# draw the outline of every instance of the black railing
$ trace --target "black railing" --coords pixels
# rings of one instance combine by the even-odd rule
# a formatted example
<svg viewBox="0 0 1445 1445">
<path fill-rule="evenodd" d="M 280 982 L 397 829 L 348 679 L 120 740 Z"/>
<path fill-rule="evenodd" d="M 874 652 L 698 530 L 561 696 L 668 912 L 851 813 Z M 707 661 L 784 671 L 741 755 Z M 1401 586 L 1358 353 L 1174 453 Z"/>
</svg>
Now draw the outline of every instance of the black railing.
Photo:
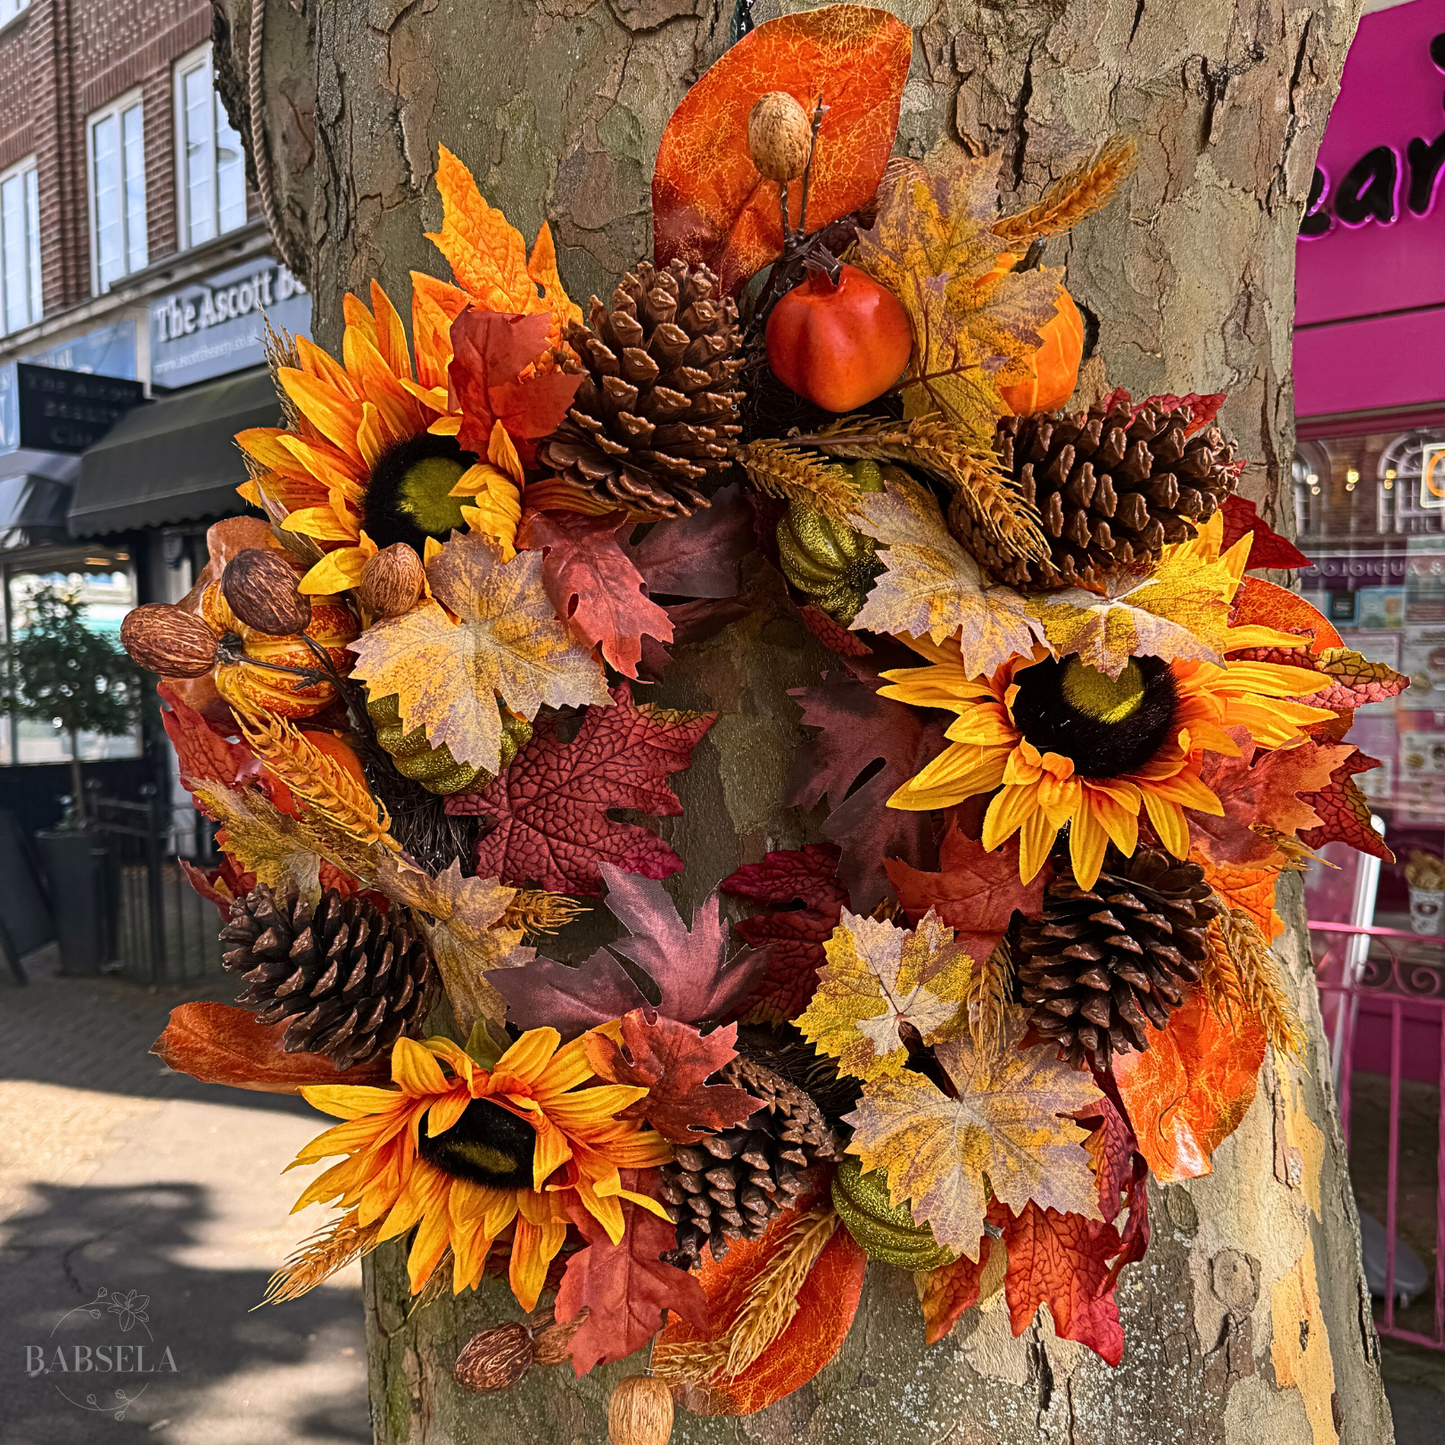
<svg viewBox="0 0 1445 1445">
<path fill-rule="evenodd" d="M 188 805 L 172 806 L 150 786 L 142 788 L 140 802 L 100 796 L 88 800 L 94 834 L 106 847 L 106 955 L 129 980 L 146 984 L 177 984 L 219 972 L 222 947 L 217 936 L 221 921 L 216 906 L 194 890 L 181 861 L 203 871 L 214 868 L 221 861 L 214 842 L 215 827 Z"/>
</svg>

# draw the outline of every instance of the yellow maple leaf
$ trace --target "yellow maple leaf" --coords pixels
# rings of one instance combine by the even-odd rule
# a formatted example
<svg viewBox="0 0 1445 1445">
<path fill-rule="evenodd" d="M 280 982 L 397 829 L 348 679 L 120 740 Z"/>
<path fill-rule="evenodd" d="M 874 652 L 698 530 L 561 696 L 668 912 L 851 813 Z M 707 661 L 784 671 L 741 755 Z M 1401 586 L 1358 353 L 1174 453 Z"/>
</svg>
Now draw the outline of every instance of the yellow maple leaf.
<svg viewBox="0 0 1445 1445">
<path fill-rule="evenodd" d="M 1016 1009 L 1007 1023 L 1001 1048 L 981 1057 L 966 1036 L 934 1046 L 936 1058 L 957 1092 L 952 1098 L 923 1075 L 909 1070 L 869 1081 L 858 1108 L 844 1118 L 855 1130 L 848 1151 L 858 1155 L 865 1171 L 886 1170 L 893 1204 L 909 1199 L 916 1222 L 929 1225 L 940 1243 L 977 1261 L 990 1192 L 1017 1214 L 1030 1199 L 1041 1207 L 1101 1219 L 1096 1181 L 1084 1143 L 1088 1133 L 1068 1116 L 1098 1104 L 1100 1094 L 1090 1075 L 1059 1062 L 1054 1049 L 1017 1047 L 1025 1028 Z"/>
<path fill-rule="evenodd" d="M 955 146 L 945 144 L 919 163 L 890 166 L 878 190 L 875 227 L 859 234 L 856 263 L 897 296 L 908 314 L 914 331 L 913 381 L 904 387 L 905 416 L 935 411 L 973 431 L 981 442 L 991 438 L 996 417 L 1006 410 L 997 388 L 1028 377 L 1028 362 L 1041 343 L 1040 328 L 1055 316 L 1061 272 L 1042 268 L 1014 272 L 1016 256 L 990 228 L 997 217 L 998 155 L 974 158 Z"/>
<path fill-rule="evenodd" d="M 859 528 L 887 548 L 877 556 L 885 565 L 851 627 L 932 640 L 936 644 L 956 633 L 968 676 L 984 675 L 1016 654 L 1030 654 L 1043 626 L 1028 615 L 1023 597 L 1012 588 L 988 586 L 976 561 L 952 538 L 932 494 L 909 478 L 891 475 L 882 494 L 859 494 L 856 503 Z"/>
<path fill-rule="evenodd" d="M 967 1025 L 966 996 L 973 960 L 953 943 L 954 934 L 931 908 L 914 931 L 903 930 L 888 921 L 856 916 L 844 908 L 838 925 L 824 946 L 828 962 L 819 970 L 819 984 L 811 1002 L 797 1023 L 807 1039 L 838 1060 L 839 1070 L 866 1079 L 902 1070 L 908 1057 L 901 1026 L 910 1025 L 926 1045 L 956 1037 Z"/>
<path fill-rule="evenodd" d="M 455 534 L 426 568 L 434 599 L 403 615 L 378 621 L 349 647 L 358 656 L 353 675 L 365 682 L 372 699 L 395 694 L 406 731 L 423 727 L 431 747 L 448 746 L 455 760 L 496 773 L 500 768 L 502 733 L 498 697 L 517 715 L 533 719 L 542 705 L 611 704 L 603 672 L 588 648 L 574 641 L 567 627 L 557 620 L 543 585 L 541 552 L 522 552 L 504 564 L 497 546 L 479 534 Z"/>
</svg>

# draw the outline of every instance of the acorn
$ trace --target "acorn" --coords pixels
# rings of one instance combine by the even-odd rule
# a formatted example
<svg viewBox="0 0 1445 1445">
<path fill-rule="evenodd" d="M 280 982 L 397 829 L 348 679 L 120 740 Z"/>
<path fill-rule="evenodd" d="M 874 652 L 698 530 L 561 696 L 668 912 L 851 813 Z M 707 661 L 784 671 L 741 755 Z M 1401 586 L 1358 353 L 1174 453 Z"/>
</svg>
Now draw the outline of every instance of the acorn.
<svg viewBox="0 0 1445 1445">
<path fill-rule="evenodd" d="M 356 593 L 363 605 L 374 617 L 398 616 L 410 611 L 421 597 L 425 581 L 424 565 L 414 549 L 406 543 L 393 543 L 366 561 Z"/>
<path fill-rule="evenodd" d="M 218 638 L 200 617 L 172 604 L 148 604 L 133 609 L 122 622 L 120 640 L 125 650 L 138 665 L 165 677 L 180 678 L 200 677 L 209 671 L 216 662 Z"/>
<path fill-rule="evenodd" d="M 279 552 L 261 548 L 241 550 L 226 566 L 221 577 L 221 590 L 235 617 L 247 627 L 269 636 L 293 636 L 304 632 L 311 623 L 311 599 L 299 591 L 297 572 Z"/>
<path fill-rule="evenodd" d="M 754 165 L 763 176 L 779 183 L 786 183 L 800 177 L 805 170 L 811 145 L 811 124 L 809 114 L 793 96 L 785 92 L 771 92 L 761 96 L 749 113 L 747 131 L 748 146 Z"/>
<path fill-rule="evenodd" d="M 613 1389 L 608 1408 L 608 1424 L 610 1445 L 666 1445 L 671 1435 L 673 1419 L 673 1403 L 670 1387 L 662 1380 L 652 1375 L 632 1375 L 622 1379 Z"/>
<path fill-rule="evenodd" d="M 479 1393 L 500 1391 L 519 1381 L 534 1362 L 535 1354 L 532 1331 L 523 1323 L 511 1321 L 482 1330 L 467 1343 L 458 1355 L 453 1368 L 453 1379 L 465 1389 Z"/>
</svg>

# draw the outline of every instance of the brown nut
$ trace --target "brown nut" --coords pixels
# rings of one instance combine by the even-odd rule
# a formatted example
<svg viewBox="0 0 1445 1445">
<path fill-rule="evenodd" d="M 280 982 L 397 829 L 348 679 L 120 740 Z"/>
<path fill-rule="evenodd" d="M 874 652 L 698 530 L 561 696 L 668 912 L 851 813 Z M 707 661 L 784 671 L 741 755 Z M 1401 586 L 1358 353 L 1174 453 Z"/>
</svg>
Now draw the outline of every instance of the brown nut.
<svg viewBox="0 0 1445 1445">
<path fill-rule="evenodd" d="M 149 604 L 133 609 L 123 620 L 120 633 L 122 646 L 135 662 L 144 668 L 166 677 L 198 677 L 209 671 L 216 661 L 217 638 L 205 622 L 195 615 L 171 604 Z"/>
<path fill-rule="evenodd" d="M 453 1368 L 453 1377 L 461 1387 L 476 1392 L 492 1392 L 504 1389 L 521 1379 L 533 1362 L 532 1332 L 523 1324 L 513 1321 L 491 1327 L 476 1334 L 459 1353 Z"/>
<path fill-rule="evenodd" d="M 621 1380 L 613 1390 L 608 1406 L 608 1424 L 610 1445 L 667 1445 L 673 1425 L 673 1401 L 669 1386 L 661 1379 L 648 1375 L 632 1375 Z"/>
<path fill-rule="evenodd" d="M 221 579 L 221 589 L 227 603 L 238 620 L 255 631 L 274 636 L 291 636 L 305 631 L 311 620 L 311 600 L 299 591 L 297 573 L 280 553 L 262 548 L 241 550 L 226 566 Z"/>
<path fill-rule="evenodd" d="M 801 177 L 806 166 L 811 142 L 811 122 L 807 111 L 793 96 L 785 92 L 771 92 L 761 96 L 749 113 L 747 133 L 749 150 L 755 167 L 764 176 L 781 184 Z"/>
<path fill-rule="evenodd" d="M 378 617 L 398 616 L 412 609 L 422 594 L 425 581 L 425 571 L 421 560 L 413 548 L 404 543 L 395 543 L 380 551 L 366 562 L 356 592 L 359 599 L 371 614 Z"/>
</svg>

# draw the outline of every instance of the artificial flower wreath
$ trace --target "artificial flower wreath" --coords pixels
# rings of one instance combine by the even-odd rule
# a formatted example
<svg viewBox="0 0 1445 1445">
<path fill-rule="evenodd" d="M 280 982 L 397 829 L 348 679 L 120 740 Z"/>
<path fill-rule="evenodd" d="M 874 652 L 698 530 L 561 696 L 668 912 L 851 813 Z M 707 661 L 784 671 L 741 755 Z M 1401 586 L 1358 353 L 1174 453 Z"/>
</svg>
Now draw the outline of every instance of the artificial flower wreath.
<svg viewBox="0 0 1445 1445">
<path fill-rule="evenodd" d="M 437 173 L 451 283 L 412 273 L 411 339 L 386 293 L 347 298 L 340 360 L 305 339 L 272 338 L 285 426 L 241 433 L 257 517 L 214 526 L 208 567 L 185 602 L 133 611 L 123 633 L 134 657 L 163 675 L 164 720 L 198 807 L 221 827 L 222 867 L 192 881 L 227 914 L 225 963 L 249 985 L 236 1006 L 183 1005 L 157 1047 L 171 1066 L 247 1087 L 294 1089 L 338 1120 L 296 1162 L 340 1158 L 301 1195 L 341 1212 L 272 1282 L 282 1300 L 390 1239 L 407 1239 L 410 1286 L 421 1301 L 505 1273 L 523 1311 L 554 1291 L 552 1325 L 499 1322 L 461 1352 L 454 1373 L 470 1389 L 503 1389 L 531 1367 L 570 1359 L 579 1374 L 652 1344 L 649 1369 L 613 1396 L 614 1439 L 665 1438 L 673 1399 L 703 1413 L 748 1414 L 811 1379 L 847 1334 L 868 1262 L 914 1271 L 930 1343 L 974 1304 L 1004 1297 L 1017 1335 L 1047 1302 L 1055 1329 L 1117 1365 L 1123 1348 L 1114 1284 L 1148 1244 L 1145 1180 L 1196 1177 L 1245 1113 L 1267 1048 L 1298 1053 L 1305 1035 L 1270 944 L 1275 879 L 1331 839 L 1387 856 L 1352 776 L 1373 764 L 1343 740 L 1354 706 L 1394 694 L 1405 680 L 1358 657 L 1299 596 L 1250 573 L 1304 561 L 1233 493 L 1242 465 L 1214 422 L 1222 396 L 1074 395 L 1084 331 L 1058 271 L 1038 264 L 1044 241 L 1098 209 L 1130 172 L 1132 146 L 1110 141 L 1024 212 L 998 215 L 995 159 L 943 147 L 922 161 L 889 159 L 911 47 L 909 28 L 882 12 L 838 6 L 763 24 L 701 77 L 666 127 L 653 181 L 655 252 L 584 313 L 565 293 L 546 226 L 530 249 L 445 149 Z M 800 697 L 805 728 L 787 806 L 829 805 L 817 842 L 745 865 L 717 887 L 762 909 L 727 930 L 716 891 L 684 921 L 659 882 L 685 864 L 654 831 L 608 813 L 678 814 L 668 783 L 716 719 L 635 699 L 666 672 L 669 644 L 700 641 L 737 618 L 740 562 L 778 568 L 803 619 L 836 660 Z M 600 898 L 625 932 L 575 968 L 541 957 L 537 945 Z M 1064 1266 L 1031 1272 L 1026 1260 L 1046 1245 Z"/>
</svg>

